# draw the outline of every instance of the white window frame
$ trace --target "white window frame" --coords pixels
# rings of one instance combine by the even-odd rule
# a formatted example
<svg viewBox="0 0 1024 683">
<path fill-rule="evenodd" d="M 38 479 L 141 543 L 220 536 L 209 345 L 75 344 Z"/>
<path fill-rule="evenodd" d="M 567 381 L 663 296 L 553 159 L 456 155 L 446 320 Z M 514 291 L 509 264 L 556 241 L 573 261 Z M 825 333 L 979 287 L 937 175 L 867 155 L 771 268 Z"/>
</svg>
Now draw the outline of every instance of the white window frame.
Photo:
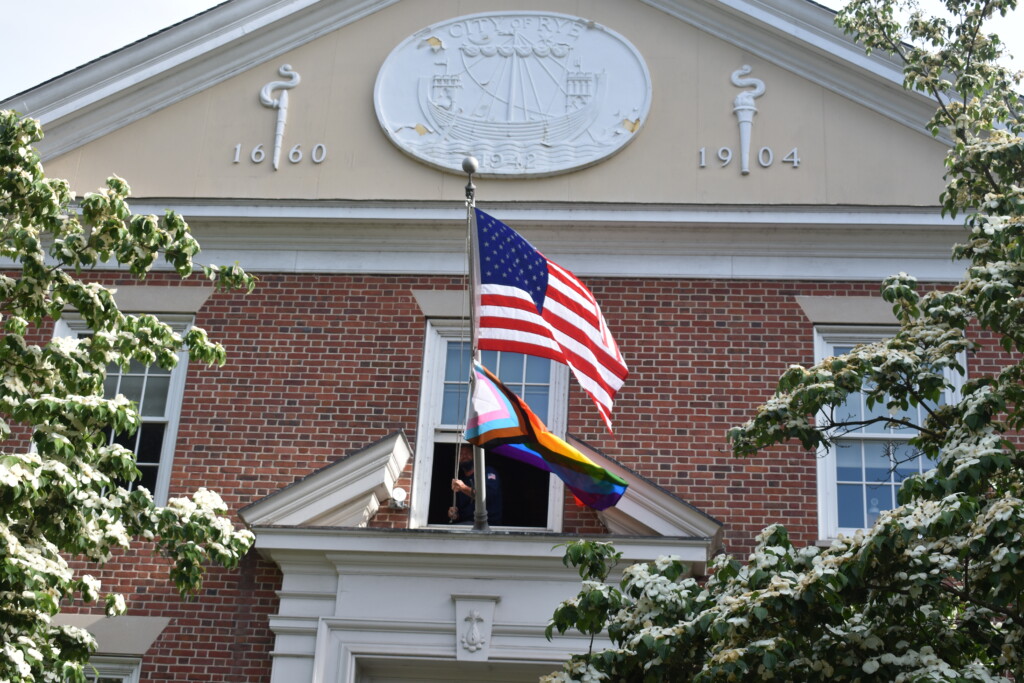
<svg viewBox="0 0 1024 683">
<path fill-rule="evenodd" d="M 817 468 L 818 529 L 819 538 L 823 543 L 841 535 L 853 536 L 859 528 L 840 527 L 838 521 L 838 503 L 837 459 L 835 448 L 822 446 L 818 449 Z M 834 355 L 834 347 L 869 343 L 893 336 L 899 330 L 891 326 L 863 326 L 823 325 L 814 328 L 814 348 L 816 363 Z M 947 372 L 947 379 L 953 387 L 945 392 L 945 400 L 950 403 L 958 401 L 965 376 Z M 958 359 L 966 374 L 966 354 L 961 354 Z M 819 423 L 826 419 L 823 415 L 818 415 Z"/>
<path fill-rule="evenodd" d="M 117 678 L 123 683 L 140 683 L 141 660 L 134 658 L 93 656 L 85 667 L 86 679 L 90 683 L 103 678 Z"/>
<path fill-rule="evenodd" d="M 443 384 L 448 341 L 469 341 L 468 323 L 464 320 L 430 320 L 426 326 L 423 369 L 413 475 L 410 528 L 430 527 L 466 531 L 471 527 L 451 525 L 428 525 L 427 520 L 431 487 L 431 479 L 436 430 L 450 433 L 454 442 L 461 430 L 454 428 L 448 429 L 440 426 Z M 541 417 L 551 432 L 564 437 L 567 422 L 568 368 L 564 364 L 552 363 L 548 415 Z M 562 511 L 564 500 L 564 486 L 557 476 L 551 475 L 549 484 L 547 525 L 543 530 L 559 533 L 562 529 Z M 536 531 L 541 527 L 516 527 L 502 525 L 502 529 Z M 512 492 L 506 492 L 505 496 L 512 497 Z"/>
<path fill-rule="evenodd" d="M 167 421 L 162 443 L 155 490 L 151 492 L 157 505 L 165 505 L 168 498 L 170 481 L 179 424 L 181 407 L 187 375 L 188 355 L 186 351 L 182 350 L 177 353 L 179 364 L 171 371 L 167 397 Z M 86 322 L 75 313 L 66 313 L 55 323 L 54 338 L 67 337 L 76 337 L 81 334 L 91 332 Z M 183 334 L 193 325 L 194 316 L 178 314 L 160 314 L 159 319 L 170 326 L 176 333 Z"/>
</svg>

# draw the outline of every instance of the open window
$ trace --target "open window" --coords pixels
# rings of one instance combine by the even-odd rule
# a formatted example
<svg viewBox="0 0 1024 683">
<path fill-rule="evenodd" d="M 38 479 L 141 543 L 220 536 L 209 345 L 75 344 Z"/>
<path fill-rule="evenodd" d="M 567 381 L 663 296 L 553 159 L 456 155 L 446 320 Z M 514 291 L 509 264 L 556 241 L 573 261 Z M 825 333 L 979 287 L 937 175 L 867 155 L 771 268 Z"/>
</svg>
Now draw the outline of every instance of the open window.
<svg viewBox="0 0 1024 683">
<path fill-rule="evenodd" d="M 896 507 L 896 494 L 902 482 L 910 476 L 933 468 L 936 464 L 907 443 L 916 434 L 913 428 L 894 426 L 879 422 L 837 432 L 833 446 L 819 452 L 818 467 L 819 534 L 822 539 L 834 538 L 841 533 L 848 535 L 874 524 L 881 512 Z M 815 333 L 816 360 L 820 361 L 828 357 L 848 353 L 856 344 L 873 342 L 895 333 L 893 328 L 871 327 L 832 326 L 816 328 Z M 890 414 L 884 405 L 867 406 L 864 393 L 855 393 L 829 416 L 821 416 L 820 423 L 868 420 Z M 926 407 L 912 405 L 908 410 L 892 416 L 914 424 L 923 424 Z M 951 374 L 947 379 L 953 388 L 942 396 L 940 404 L 956 400 L 963 377 Z"/>
<path fill-rule="evenodd" d="M 456 472 L 456 457 L 462 441 L 468 399 L 471 356 L 468 327 L 465 321 L 431 321 L 427 326 L 412 498 L 412 526 L 448 526 L 447 511 L 453 501 L 450 483 Z M 524 528 L 560 531 L 564 491 L 561 482 L 547 473 L 519 462 L 489 454 L 487 464 L 498 472 L 503 490 L 503 528 Z M 482 352 L 482 363 L 526 401 L 553 433 L 565 434 L 568 371 L 565 366 L 545 359 L 513 353 Z"/>
<path fill-rule="evenodd" d="M 128 489 L 142 485 L 152 493 L 157 504 L 162 505 L 167 502 L 171 468 L 187 368 L 187 353 L 183 351 L 178 354 L 179 362 L 173 370 L 167 371 L 155 365 L 146 366 L 133 360 L 126 371 L 114 363 L 108 366 L 103 393 L 107 399 L 121 394 L 135 403 L 141 419 L 141 425 L 134 434 L 110 434 L 108 438 L 135 452 L 141 478 L 126 484 Z M 91 333 L 84 321 L 72 314 L 66 314 L 55 325 L 54 337 L 88 337 Z M 160 319 L 180 334 L 186 331 L 194 319 L 189 315 L 161 315 Z"/>
</svg>

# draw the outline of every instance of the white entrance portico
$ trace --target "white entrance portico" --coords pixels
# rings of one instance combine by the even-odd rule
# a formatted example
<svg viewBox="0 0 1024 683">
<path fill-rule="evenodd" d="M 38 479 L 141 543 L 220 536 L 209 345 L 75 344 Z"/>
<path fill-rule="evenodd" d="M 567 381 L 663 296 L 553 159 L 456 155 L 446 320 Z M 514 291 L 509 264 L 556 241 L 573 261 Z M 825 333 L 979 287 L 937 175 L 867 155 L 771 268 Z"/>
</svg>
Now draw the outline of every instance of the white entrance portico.
<svg viewBox="0 0 1024 683">
<path fill-rule="evenodd" d="M 546 639 L 543 632 L 555 607 L 578 592 L 579 576 L 561 563 L 562 545 L 576 537 L 553 533 L 483 532 L 441 529 L 367 529 L 363 512 L 389 502 L 395 479 L 392 475 L 410 455 L 403 433 L 399 432 L 312 474 L 241 511 L 257 535 L 256 549 L 279 566 L 283 574 L 279 612 L 269 620 L 275 636 L 273 682 L 312 681 L 339 683 L 399 681 L 519 681 L 557 669 L 570 654 L 587 650 L 590 640 L 579 635 Z M 663 555 L 678 555 L 699 575 L 720 544 L 720 523 L 631 473 L 623 471 L 631 480 L 630 497 L 607 523 L 611 530 L 652 535 L 605 535 L 623 554 L 623 566 Z"/>
</svg>

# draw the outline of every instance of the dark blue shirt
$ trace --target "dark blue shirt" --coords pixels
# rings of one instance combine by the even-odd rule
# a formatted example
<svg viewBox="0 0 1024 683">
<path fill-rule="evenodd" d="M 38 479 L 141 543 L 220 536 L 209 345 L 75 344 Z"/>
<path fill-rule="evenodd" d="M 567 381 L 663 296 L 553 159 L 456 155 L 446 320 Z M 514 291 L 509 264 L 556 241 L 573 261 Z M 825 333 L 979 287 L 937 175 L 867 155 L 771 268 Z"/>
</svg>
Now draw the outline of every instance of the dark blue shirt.
<svg viewBox="0 0 1024 683">
<path fill-rule="evenodd" d="M 502 493 L 498 474 L 492 467 L 486 467 L 486 500 L 489 525 L 502 525 Z M 456 493 L 456 500 L 457 515 L 456 522 L 474 522 L 475 506 L 475 498 L 462 493 Z M 468 486 L 475 489 L 475 473 L 462 479 Z"/>
</svg>

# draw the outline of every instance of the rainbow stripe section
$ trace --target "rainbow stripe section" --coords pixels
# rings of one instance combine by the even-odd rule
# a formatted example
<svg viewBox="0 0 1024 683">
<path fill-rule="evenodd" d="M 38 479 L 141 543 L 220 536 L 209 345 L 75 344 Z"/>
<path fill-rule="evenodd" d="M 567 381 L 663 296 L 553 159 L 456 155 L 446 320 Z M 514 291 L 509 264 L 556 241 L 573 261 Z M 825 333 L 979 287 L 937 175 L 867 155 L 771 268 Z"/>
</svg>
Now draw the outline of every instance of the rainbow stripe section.
<svg viewBox="0 0 1024 683">
<path fill-rule="evenodd" d="M 624 493 L 628 485 L 626 481 L 602 468 L 556 435 L 552 434 L 521 398 L 506 387 L 482 365 L 474 364 L 475 377 L 470 414 L 465 435 L 466 440 L 493 453 L 517 460 L 558 476 L 579 500 L 592 509 L 602 510 L 615 505 Z"/>
</svg>

